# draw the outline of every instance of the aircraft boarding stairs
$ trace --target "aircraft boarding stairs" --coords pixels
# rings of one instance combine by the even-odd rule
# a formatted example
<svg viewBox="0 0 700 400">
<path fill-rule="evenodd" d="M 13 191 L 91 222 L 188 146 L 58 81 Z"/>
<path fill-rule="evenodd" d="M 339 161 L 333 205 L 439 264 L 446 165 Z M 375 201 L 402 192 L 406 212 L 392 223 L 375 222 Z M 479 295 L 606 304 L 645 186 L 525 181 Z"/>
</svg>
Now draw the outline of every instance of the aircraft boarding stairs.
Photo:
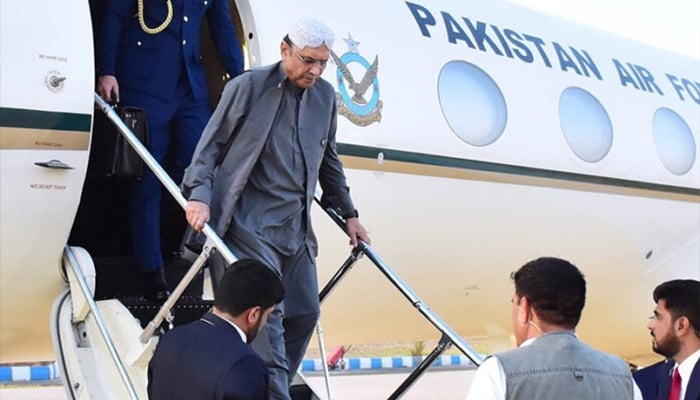
<svg viewBox="0 0 700 400">
<path fill-rule="evenodd" d="M 198 285 L 203 284 L 200 271 L 213 251 L 217 251 L 230 264 L 236 261 L 235 256 L 208 224 L 202 229 L 207 239 L 202 251 L 182 277 L 170 296 L 160 308 L 150 313 L 151 322 L 139 321 L 134 317 L 134 304 L 129 307 L 117 299 L 95 300 L 95 266 L 90 254 L 84 248 L 66 246 L 63 257 L 63 264 L 69 287 L 55 300 L 51 324 L 58 365 L 69 399 L 107 398 L 122 399 L 146 399 L 147 367 L 158 340 L 158 334 L 165 323 L 172 326 L 174 322 L 173 310 L 181 323 L 198 318 L 212 305 L 211 301 L 201 300 L 201 292 L 193 292 L 200 297 L 194 301 L 190 295 L 183 306 L 181 298 L 188 290 L 192 295 L 191 281 L 199 279 Z M 362 256 L 367 256 L 382 273 L 418 312 L 426 318 L 442 335 L 437 345 L 388 398 L 399 399 L 446 349 L 454 345 L 477 366 L 482 358 L 411 290 L 370 245 L 361 242 L 319 293 L 321 303 L 329 295 Z M 139 155 L 154 172 L 182 208 L 187 204 L 178 187 L 106 102 L 95 93 L 95 105 L 113 122 Z M 332 386 L 327 364 L 324 361 L 325 394 L 310 385 L 302 373 L 298 374 L 292 389 L 293 398 L 299 400 L 333 399 Z M 324 209 L 330 218 L 344 231 L 344 221 L 331 209 Z M 322 359 L 326 359 L 320 322 L 317 329 Z M 320 205 L 319 196 L 314 199 Z"/>
</svg>

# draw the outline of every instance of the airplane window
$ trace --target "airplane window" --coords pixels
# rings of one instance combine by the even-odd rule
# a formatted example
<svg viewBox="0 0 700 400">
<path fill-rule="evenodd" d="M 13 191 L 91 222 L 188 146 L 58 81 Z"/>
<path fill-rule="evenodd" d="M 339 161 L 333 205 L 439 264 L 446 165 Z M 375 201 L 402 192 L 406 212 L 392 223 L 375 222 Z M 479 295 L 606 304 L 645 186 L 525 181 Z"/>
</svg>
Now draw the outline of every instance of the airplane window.
<svg viewBox="0 0 700 400">
<path fill-rule="evenodd" d="M 465 61 L 455 60 L 447 63 L 443 66 L 438 79 L 438 94 L 442 112 L 448 124 L 452 130 L 460 139 L 474 146 L 486 146 L 496 141 L 503 133 L 507 119 L 507 110 L 504 97 L 499 87 L 489 75 L 481 69 L 474 65 Z"/>
<path fill-rule="evenodd" d="M 595 96 L 583 89 L 576 87 L 569 87 L 562 92 L 559 101 L 559 113 L 561 128 L 568 144 L 571 149 L 581 160 L 592 163 L 600 161 L 607 155 L 612 145 L 613 133 L 611 121 L 605 109 Z"/>
<path fill-rule="evenodd" d="M 655 113 L 653 117 L 653 132 L 655 145 L 660 159 L 668 171 L 676 175 L 682 175 L 688 172 L 694 163 L 696 158 L 696 143 L 692 133 L 686 122 L 675 112 L 667 108 L 660 108 Z"/>
</svg>

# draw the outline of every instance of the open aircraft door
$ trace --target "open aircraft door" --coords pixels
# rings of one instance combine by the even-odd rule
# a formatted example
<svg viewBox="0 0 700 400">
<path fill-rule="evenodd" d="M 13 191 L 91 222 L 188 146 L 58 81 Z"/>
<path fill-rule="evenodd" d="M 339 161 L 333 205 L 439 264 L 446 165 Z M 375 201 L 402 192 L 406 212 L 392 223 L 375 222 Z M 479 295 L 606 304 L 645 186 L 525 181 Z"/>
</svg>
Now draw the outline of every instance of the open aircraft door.
<svg viewBox="0 0 700 400">
<path fill-rule="evenodd" d="M 48 323 L 52 300 L 63 284 L 59 270 L 63 251 L 78 207 L 87 168 L 93 109 L 92 87 L 94 83 L 92 35 L 88 3 L 83 0 L 18 2 L 11 0 L 0 0 L 0 142 L 0 266 L 0 292 L 2 296 L 0 303 L 1 363 L 45 361 L 45 355 L 51 353 Z M 31 295 L 38 293 L 54 293 L 50 295 Z"/>
</svg>

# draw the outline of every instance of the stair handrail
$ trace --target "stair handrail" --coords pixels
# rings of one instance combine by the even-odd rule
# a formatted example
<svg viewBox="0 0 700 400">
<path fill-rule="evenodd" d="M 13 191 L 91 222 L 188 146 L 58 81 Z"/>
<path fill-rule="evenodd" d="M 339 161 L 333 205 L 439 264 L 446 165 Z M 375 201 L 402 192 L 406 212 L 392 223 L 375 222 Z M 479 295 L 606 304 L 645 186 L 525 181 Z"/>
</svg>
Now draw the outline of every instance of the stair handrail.
<svg viewBox="0 0 700 400">
<path fill-rule="evenodd" d="M 158 312 L 142 332 L 139 339 L 142 344 L 147 344 L 161 323 L 171 315 L 170 311 L 186 288 L 204 265 L 206 260 L 209 256 L 211 250 L 215 249 L 229 265 L 234 263 L 238 259 L 209 224 L 205 223 L 201 232 L 207 237 L 201 254 L 193 264 L 166 301 L 162 304 Z M 187 201 L 182 194 L 179 188 L 162 167 L 153 157 L 136 135 L 129 129 L 110 104 L 98 94 L 94 93 L 95 104 L 115 126 L 123 137 L 127 140 L 129 144 L 177 202 L 183 210 L 186 209 Z M 133 360 L 141 358 L 146 350 L 147 349 L 134 350 L 130 358 Z"/>
<path fill-rule="evenodd" d="M 156 315 L 139 336 L 139 341 L 145 345 L 151 338 L 157 328 L 166 317 L 185 288 L 204 264 L 204 260 L 209 257 L 210 251 L 215 249 L 229 265 L 234 264 L 238 259 L 209 224 L 205 223 L 201 232 L 206 236 L 207 240 L 199 257 L 180 281 L 174 291 L 162 306 Z M 175 184 L 167 173 L 154 158 L 133 132 L 129 129 L 110 104 L 98 94 L 94 92 L 94 100 L 96 107 L 106 115 L 108 119 L 112 122 L 129 144 L 155 175 L 184 211 L 188 202 L 182 194 L 179 187 Z M 143 347 L 138 349 L 132 349 L 130 356 L 132 360 L 142 359 L 146 354 L 148 347 Z M 326 370 L 326 391 L 330 395 L 330 384 Z M 303 373 L 298 373 L 303 379 Z M 317 325 L 320 329 L 320 321 Z"/>
<path fill-rule="evenodd" d="M 125 385 L 131 399 L 138 400 L 137 394 L 133 384 L 127 372 L 123 362 L 110 335 L 105 322 L 99 310 L 87 283 L 82 270 L 71 248 L 66 244 L 63 256 L 64 266 L 70 267 L 75 275 L 82 294 L 95 320 L 100 334 L 117 369 L 121 379 Z"/>
<path fill-rule="evenodd" d="M 104 100 L 99 94 L 94 93 L 95 103 L 98 107 L 118 129 L 122 135 L 129 143 L 139 156 L 153 172 L 159 180 L 177 202 L 183 210 L 186 209 L 187 201 L 182 194 L 178 185 L 174 183 L 168 174 L 152 156 L 148 150 L 126 125 L 114 110 L 111 105 Z M 209 224 L 205 222 L 202 232 L 211 242 L 213 246 L 229 265 L 237 261 L 237 257 L 233 254 L 223 241 Z"/>
<path fill-rule="evenodd" d="M 369 244 L 360 240 L 351 257 L 357 257 L 358 253 L 365 254 L 386 277 L 431 324 L 443 334 L 443 340 L 448 339 L 453 344 L 473 363 L 478 366 L 482 361 L 481 356 L 475 351 L 446 323 L 435 313 L 426 304 L 394 271 Z M 95 104 L 117 128 L 122 135 L 182 208 L 186 208 L 187 202 L 179 188 L 141 142 L 126 125 L 110 105 L 99 94 L 94 93 Z M 204 254 L 211 248 L 217 250 L 229 265 L 233 263 L 238 259 L 209 224 L 205 222 L 202 233 L 207 237 Z M 153 332 L 153 327 L 159 325 L 168 313 L 181 293 L 177 289 L 166 302 L 149 326 L 142 334 L 140 338 L 142 342 L 146 342 Z M 345 221 L 331 208 L 324 207 L 321 202 L 319 193 L 315 193 L 314 200 L 345 233 Z M 194 276 L 203 263 L 196 262 L 178 285 L 178 287 L 187 285 Z"/>
<path fill-rule="evenodd" d="M 351 257 L 357 258 L 357 254 L 361 253 L 367 256 L 386 277 L 423 316 L 436 328 L 444 335 L 473 363 L 478 366 L 483 362 L 482 357 L 457 334 L 447 323 L 428 307 L 426 303 L 419 297 L 379 255 L 377 251 L 369 244 L 361 240 L 353 251 Z M 322 203 L 320 191 L 317 191 L 314 197 L 315 201 L 341 230 L 347 234 L 345 222 L 332 207 L 327 207 Z"/>
</svg>

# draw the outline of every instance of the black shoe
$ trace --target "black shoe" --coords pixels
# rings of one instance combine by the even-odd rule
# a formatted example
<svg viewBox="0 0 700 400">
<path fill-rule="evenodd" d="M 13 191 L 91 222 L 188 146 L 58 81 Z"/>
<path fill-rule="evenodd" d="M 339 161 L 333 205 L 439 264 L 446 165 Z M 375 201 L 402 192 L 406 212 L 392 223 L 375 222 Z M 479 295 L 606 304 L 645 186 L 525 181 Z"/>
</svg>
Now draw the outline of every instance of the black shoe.
<svg viewBox="0 0 700 400">
<path fill-rule="evenodd" d="M 158 270 L 142 274 L 143 280 L 143 295 L 145 299 L 161 304 L 165 302 L 171 293 L 166 281 L 163 268 Z"/>
</svg>

